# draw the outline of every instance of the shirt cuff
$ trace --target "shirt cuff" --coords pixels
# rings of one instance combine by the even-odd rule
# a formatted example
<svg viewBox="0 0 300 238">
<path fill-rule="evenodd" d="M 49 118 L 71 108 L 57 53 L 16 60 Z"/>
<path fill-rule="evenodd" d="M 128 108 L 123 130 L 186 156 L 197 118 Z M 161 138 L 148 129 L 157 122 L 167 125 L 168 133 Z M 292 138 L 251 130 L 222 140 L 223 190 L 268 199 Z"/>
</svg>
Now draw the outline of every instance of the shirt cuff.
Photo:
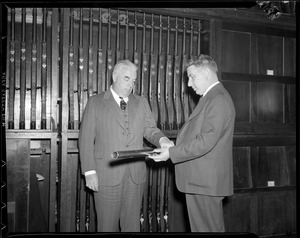
<svg viewBox="0 0 300 238">
<path fill-rule="evenodd" d="M 166 138 L 169 139 L 166 137 L 161 137 L 159 141 L 159 143 L 160 143 L 162 139 Z"/>
<path fill-rule="evenodd" d="M 84 173 L 85 176 L 93 174 L 96 174 L 96 171 L 95 170 L 91 170 Z"/>
</svg>

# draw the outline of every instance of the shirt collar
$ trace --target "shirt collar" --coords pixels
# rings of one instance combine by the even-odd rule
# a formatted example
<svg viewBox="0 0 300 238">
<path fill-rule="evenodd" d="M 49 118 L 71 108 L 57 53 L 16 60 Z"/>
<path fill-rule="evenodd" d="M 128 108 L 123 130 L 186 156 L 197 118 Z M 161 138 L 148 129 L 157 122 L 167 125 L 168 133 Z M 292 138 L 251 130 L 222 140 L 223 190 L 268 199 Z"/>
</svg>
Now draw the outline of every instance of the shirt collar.
<svg viewBox="0 0 300 238">
<path fill-rule="evenodd" d="M 202 97 L 204 97 L 208 92 L 210 90 L 216 85 L 221 82 L 218 81 L 208 87 L 206 91 L 203 93 Z"/>
<path fill-rule="evenodd" d="M 112 85 L 110 86 L 110 90 L 114 98 L 118 104 L 119 104 L 121 100 L 119 95 L 113 90 Z M 126 103 L 127 103 L 129 99 L 127 98 L 129 97 L 125 97 L 123 98 Z"/>
</svg>

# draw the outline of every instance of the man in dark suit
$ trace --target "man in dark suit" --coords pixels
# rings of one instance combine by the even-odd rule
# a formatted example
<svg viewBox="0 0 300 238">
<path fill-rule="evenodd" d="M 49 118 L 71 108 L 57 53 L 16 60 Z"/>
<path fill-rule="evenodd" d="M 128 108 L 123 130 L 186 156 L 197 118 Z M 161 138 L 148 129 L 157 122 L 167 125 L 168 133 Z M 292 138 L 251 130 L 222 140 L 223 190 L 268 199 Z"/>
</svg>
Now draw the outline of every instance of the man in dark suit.
<svg viewBox="0 0 300 238">
<path fill-rule="evenodd" d="M 156 146 L 167 147 L 174 145 L 157 127 L 146 98 L 131 93 L 137 76 L 137 66 L 128 60 L 124 60 L 117 62 L 114 68 L 112 77 L 113 83 L 110 89 L 97 95 L 93 96 L 89 99 L 85 108 L 80 127 L 79 138 L 79 147 L 82 171 L 85 175 L 87 187 L 94 191 L 95 205 L 97 214 L 98 226 L 98 232 L 136 232 L 140 231 L 139 218 L 143 192 L 146 179 L 146 165 L 144 160 L 133 160 L 122 163 L 115 163 L 111 156 L 113 151 L 130 150 L 137 150 L 143 148 L 143 137 Z"/>
<path fill-rule="evenodd" d="M 230 96 L 218 79 L 217 72 L 218 71 L 216 62 L 209 56 L 205 55 L 200 55 L 188 61 L 186 67 L 189 80 L 187 85 L 193 88 L 196 93 L 202 96 L 196 107 L 178 133 L 176 142 L 176 146 L 168 148 L 154 149 L 161 154 L 149 156 L 156 161 L 163 161 L 169 158 L 175 165 L 175 175 L 177 188 L 182 192 L 186 194 L 186 200 L 188 211 L 190 224 L 192 232 L 221 232 L 225 231 L 224 227 L 223 210 L 222 201 L 224 197 L 233 194 L 233 182 L 232 147 L 234 127 L 235 113 L 234 105 Z"/>
</svg>

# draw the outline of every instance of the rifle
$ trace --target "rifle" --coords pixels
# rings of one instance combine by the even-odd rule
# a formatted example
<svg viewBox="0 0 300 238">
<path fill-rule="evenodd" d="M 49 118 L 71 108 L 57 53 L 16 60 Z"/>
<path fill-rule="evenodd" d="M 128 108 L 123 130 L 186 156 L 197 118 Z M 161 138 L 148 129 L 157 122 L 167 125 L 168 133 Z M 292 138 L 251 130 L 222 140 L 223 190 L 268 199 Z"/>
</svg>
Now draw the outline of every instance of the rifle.
<svg viewBox="0 0 300 238">
<path fill-rule="evenodd" d="M 75 228 L 76 232 L 79 232 L 80 230 L 80 206 L 81 188 L 81 173 L 80 169 L 81 165 L 80 164 L 80 160 L 78 159 L 77 175 L 76 192 L 76 211 Z"/>
<path fill-rule="evenodd" d="M 141 91 L 141 95 L 146 98 L 148 102 L 150 101 L 149 98 L 149 93 L 148 95 L 149 90 L 148 83 L 149 85 L 148 74 L 148 55 L 146 52 L 146 42 L 145 44 L 146 38 L 146 17 L 144 12 L 143 35 L 142 42 L 143 46 L 142 61 L 142 74 Z"/>
<path fill-rule="evenodd" d="M 35 7 L 33 10 L 33 17 L 32 36 L 32 47 L 31 66 L 31 116 L 30 129 L 36 129 L 36 107 L 37 79 L 37 42 L 36 44 L 37 38 L 37 10 Z"/>
<path fill-rule="evenodd" d="M 143 207 L 144 209 L 144 195 L 142 198 L 142 202 L 140 212 L 140 231 L 143 232 L 145 231 L 144 224 L 145 219 L 144 218 Z"/>
<path fill-rule="evenodd" d="M 187 81 L 186 83 L 183 79 L 182 81 L 182 99 L 184 111 L 184 121 L 186 121 L 190 113 L 189 106 L 189 99 L 187 91 Z M 182 52 L 182 63 L 181 69 L 182 67 L 181 75 L 182 80 L 185 76 L 185 67 L 187 60 L 188 56 L 187 56 L 185 51 L 186 43 L 186 20 L 184 17 L 183 28 L 183 33 Z"/>
<path fill-rule="evenodd" d="M 19 129 L 25 129 L 25 110 L 26 82 L 26 44 L 25 40 L 26 28 L 26 9 L 24 8 L 22 8 L 22 19 L 21 38 L 21 50 L 20 69 L 20 116 Z"/>
<path fill-rule="evenodd" d="M 170 39 L 170 18 L 168 15 L 168 22 L 167 41 L 167 61 L 166 76 L 166 80 L 167 90 L 166 95 L 168 107 L 168 116 L 169 130 L 173 130 L 174 128 L 175 122 L 174 124 L 175 117 L 174 113 L 175 109 L 174 110 L 173 91 L 174 84 L 173 86 L 172 67 L 172 55 L 170 55 L 170 45 L 169 47 Z"/>
<path fill-rule="evenodd" d="M 103 60 L 102 41 L 102 17 L 101 8 L 99 8 L 99 15 L 98 34 L 98 52 L 97 57 L 98 55 L 97 66 L 97 87 L 98 93 L 105 91 L 105 81 L 103 80 L 105 77 L 103 74 Z"/>
<path fill-rule="evenodd" d="M 73 43 L 74 27 L 74 11 L 75 10 L 71 9 L 72 12 L 70 16 L 70 28 L 69 35 L 70 33 L 69 40 L 69 65 L 68 70 L 69 92 L 69 129 L 74 129 L 74 64 L 74 47 Z"/>
<path fill-rule="evenodd" d="M 9 57 L 10 58 L 9 65 L 9 103 L 8 108 L 9 112 L 8 119 L 8 129 L 14 129 L 14 110 L 15 90 L 15 42 L 15 8 L 12 8 L 11 13 L 11 34 L 9 48 L 10 46 Z"/>
<path fill-rule="evenodd" d="M 77 87 L 78 95 L 77 93 L 78 99 L 79 117 L 79 121 L 81 121 L 81 119 L 83 112 L 83 97 L 82 92 L 83 88 L 84 70 L 83 72 L 84 67 L 83 60 L 84 62 L 83 45 L 83 11 L 81 7 L 80 11 L 80 15 L 79 32 L 79 53 L 78 72 L 78 76 Z"/>
<path fill-rule="evenodd" d="M 106 89 L 110 89 L 109 88 L 111 84 L 112 73 L 113 65 L 113 60 L 111 46 L 111 11 L 109 8 L 108 13 L 108 20 L 107 18 L 108 24 L 108 30 L 107 53 L 107 61 L 106 66 L 107 64 L 106 71 Z"/>
<path fill-rule="evenodd" d="M 90 193 L 87 189 L 86 194 L 86 211 L 85 226 L 85 231 L 88 232 L 89 232 L 90 222 Z"/>
<path fill-rule="evenodd" d="M 152 180 L 153 174 L 152 174 L 153 172 L 151 168 L 149 168 L 149 180 L 148 185 L 149 183 L 148 188 L 148 218 L 149 228 L 149 232 L 153 232 L 152 217 L 153 219 L 152 208 Z"/>
<path fill-rule="evenodd" d="M 161 206 L 160 205 L 161 189 L 161 169 L 162 168 L 158 167 L 157 176 L 157 187 L 156 185 L 157 190 L 156 195 L 156 210 L 157 226 L 157 231 L 160 232 L 161 232 L 161 215 L 160 210 Z"/>
<path fill-rule="evenodd" d="M 140 56 L 138 51 L 137 50 L 137 25 L 138 27 L 137 19 L 137 15 L 135 11 L 135 19 L 134 36 L 134 63 L 138 66 L 137 77 L 136 84 L 134 90 L 134 91 L 136 94 L 140 94 L 141 92 L 141 91 L 140 84 L 141 86 L 140 77 Z"/>
<path fill-rule="evenodd" d="M 120 60 L 121 60 L 120 44 L 120 27 L 119 10 L 117 10 L 117 30 L 116 45 L 116 57 L 115 55 L 116 62 Z"/>
<path fill-rule="evenodd" d="M 93 77 L 94 73 L 93 64 L 94 66 L 93 57 L 93 18 L 93 11 L 94 10 L 90 9 L 89 18 L 89 36 L 88 55 L 88 66 L 87 85 L 87 91 L 88 91 L 87 95 L 87 99 L 91 97 L 94 93 L 93 88 Z"/>
<path fill-rule="evenodd" d="M 168 214 L 169 216 L 168 207 L 168 194 L 169 184 L 169 180 L 168 167 L 166 164 L 165 171 L 165 178 L 164 195 L 164 204 L 163 208 L 164 212 L 164 218 L 163 216 L 165 223 L 165 232 L 169 232 L 169 225 Z"/>
<path fill-rule="evenodd" d="M 47 13 L 45 8 L 43 8 L 43 15 L 42 36 L 42 57 L 41 80 L 41 125 L 41 129 L 46 129 L 46 99 L 47 81 L 47 44 L 46 39 L 47 23 L 46 21 L 47 17 L 46 15 Z"/>
<path fill-rule="evenodd" d="M 165 72 L 165 68 L 164 63 L 165 65 L 165 59 L 164 55 L 162 51 L 162 17 L 160 14 L 160 21 L 159 40 L 159 54 L 158 71 L 159 87 L 158 92 L 159 90 L 160 107 L 159 116 L 160 127 L 161 131 L 166 129 L 166 124 L 168 120 L 167 117 L 168 117 L 167 113 L 166 100 L 166 85 Z"/>
<path fill-rule="evenodd" d="M 151 36 L 151 41 L 150 63 L 151 61 L 150 66 L 151 66 L 150 71 L 150 91 L 151 89 L 150 95 L 150 99 L 152 112 L 154 116 L 155 121 L 157 122 L 158 120 L 158 110 L 157 91 L 157 58 L 154 54 L 154 24 L 153 15 L 152 13 Z"/>
<path fill-rule="evenodd" d="M 127 9 L 126 14 L 126 18 L 125 25 L 126 23 L 125 38 L 125 59 L 129 59 L 128 43 L 129 31 L 129 14 Z"/>
<path fill-rule="evenodd" d="M 177 130 L 180 129 L 183 120 L 182 119 L 182 111 L 181 92 L 181 84 L 182 78 L 180 72 L 180 58 L 178 54 L 178 48 L 177 50 L 178 42 L 178 29 L 177 16 L 176 18 L 176 22 L 175 41 L 175 47 L 174 66 L 174 81 L 175 103 L 176 119 L 177 125 L 176 123 L 176 128 Z"/>
</svg>

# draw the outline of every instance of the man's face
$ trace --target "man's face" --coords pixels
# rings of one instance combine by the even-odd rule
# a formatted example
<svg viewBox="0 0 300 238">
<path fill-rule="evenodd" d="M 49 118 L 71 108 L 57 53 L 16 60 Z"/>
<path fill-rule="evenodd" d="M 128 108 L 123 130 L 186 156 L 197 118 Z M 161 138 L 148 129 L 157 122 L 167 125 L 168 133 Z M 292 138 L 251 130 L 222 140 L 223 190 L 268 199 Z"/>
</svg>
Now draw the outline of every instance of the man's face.
<svg viewBox="0 0 300 238">
<path fill-rule="evenodd" d="M 199 67 L 195 67 L 194 65 L 187 67 L 188 82 L 188 86 L 193 88 L 193 89 L 198 95 L 202 95 L 206 90 L 208 87 L 207 75 L 205 72 L 205 70 Z"/>
<path fill-rule="evenodd" d="M 119 96 L 124 97 L 128 97 L 132 91 L 133 88 L 136 80 L 137 75 L 135 70 L 133 70 L 127 67 L 123 67 L 122 70 L 120 70 L 114 81 L 114 89 L 118 94 Z"/>
</svg>

